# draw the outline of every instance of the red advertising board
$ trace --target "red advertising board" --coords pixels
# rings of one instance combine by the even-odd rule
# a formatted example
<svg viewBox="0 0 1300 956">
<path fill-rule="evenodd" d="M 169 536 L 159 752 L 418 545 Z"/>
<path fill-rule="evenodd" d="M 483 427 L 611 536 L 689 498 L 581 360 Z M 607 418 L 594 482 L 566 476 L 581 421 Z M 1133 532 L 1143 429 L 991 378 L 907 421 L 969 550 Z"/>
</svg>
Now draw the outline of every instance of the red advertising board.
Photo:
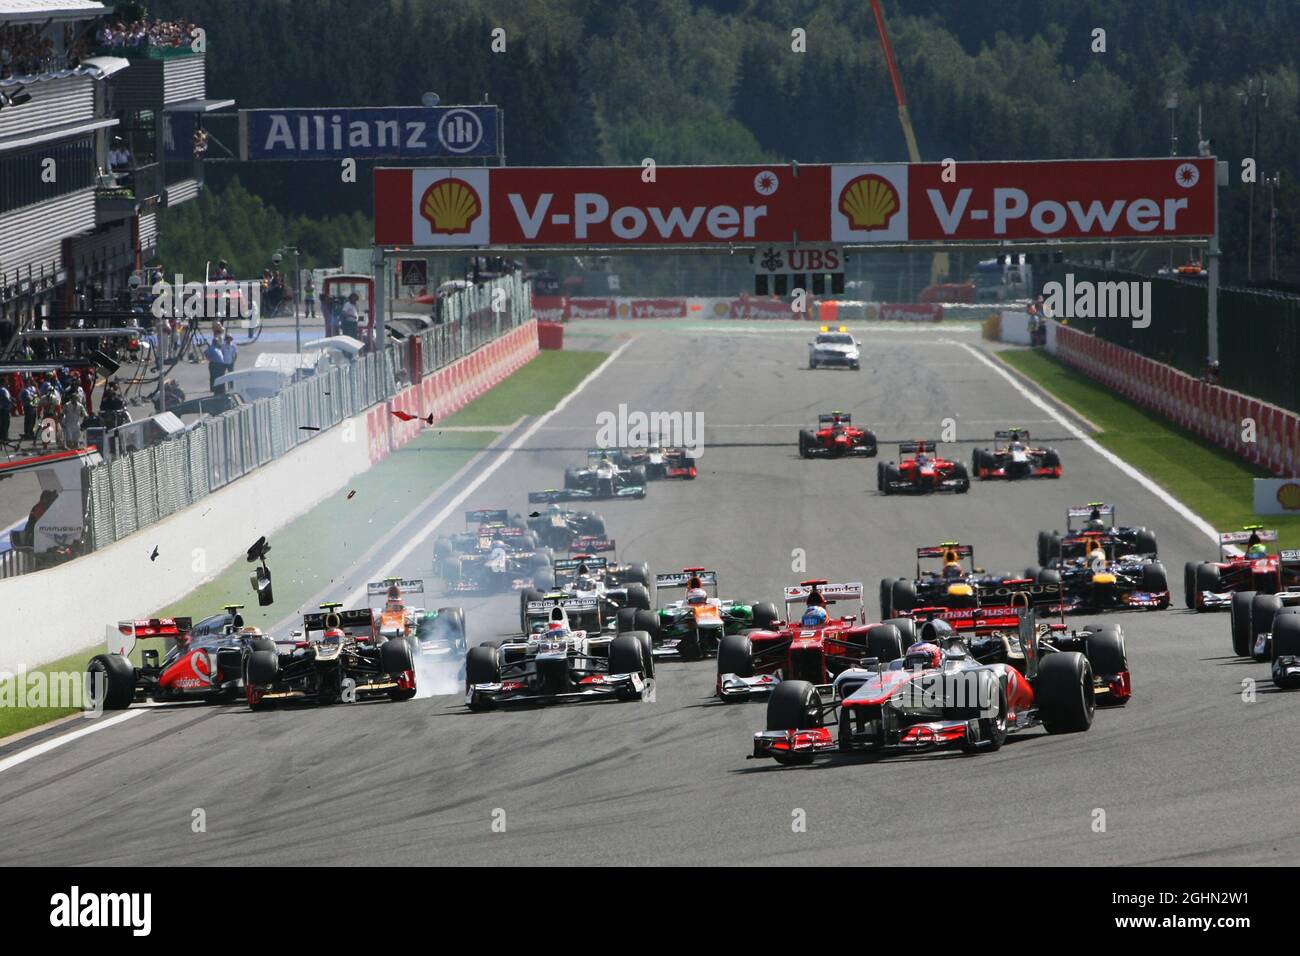
<svg viewBox="0 0 1300 956">
<path fill-rule="evenodd" d="M 883 321 L 918 321 L 937 322 L 942 319 L 943 311 L 942 305 L 937 303 L 881 303 L 878 309 L 877 318 Z"/>
</svg>

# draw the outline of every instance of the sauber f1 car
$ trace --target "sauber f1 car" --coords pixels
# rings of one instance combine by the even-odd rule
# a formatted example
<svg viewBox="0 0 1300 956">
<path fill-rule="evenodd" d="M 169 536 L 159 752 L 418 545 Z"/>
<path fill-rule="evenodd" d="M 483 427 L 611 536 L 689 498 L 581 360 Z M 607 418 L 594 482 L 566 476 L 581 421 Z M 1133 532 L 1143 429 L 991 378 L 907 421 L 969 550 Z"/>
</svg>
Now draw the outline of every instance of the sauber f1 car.
<svg viewBox="0 0 1300 956">
<path fill-rule="evenodd" d="M 250 641 L 261 637 L 260 629 L 245 627 L 239 605 L 226 605 L 223 613 L 195 624 L 187 617 L 124 621 L 107 627 L 107 652 L 94 657 L 87 666 L 87 686 L 91 705 L 108 710 L 126 709 L 132 702 L 202 700 L 228 703 L 243 694 L 243 659 Z M 168 642 L 160 657 L 159 648 L 142 648 L 140 665 L 135 667 L 129 656 L 139 640 L 163 640 Z"/>
<path fill-rule="evenodd" d="M 384 695 L 396 702 L 414 698 L 416 689 L 412 642 L 400 637 L 385 639 L 379 636 L 373 611 L 369 608 L 340 611 L 337 603 L 321 604 L 322 613 L 304 614 L 302 630 L 288 647 L 264 638 L 250 640 L 244 664 L 247 703 L 252 710 L 263 710 L 285 700 L 309 700 L 322 705 Z"/>
<path fill-rule="evenodd" d="M 618 631 L 643 630 L 651 635 L 655 654 L 663 656 L 675 656 L 683 660 L 696 660 L 716 654 L 723 637 L 754 628 L 770 628 L 780 620 L 777 608 L 771 603 L 722 600 L 717 597 L 717 573 L 700 568 L 687 568 L 682 571 L 655 575 L 656 591 L 661 594 L 664 590 L 685 589 L 685 597 L 653 612 L 627 607 L 617 611 Z"/>
<path fill-rule="evenodd" d="M 769 693 L 783 681 L 795 679 L 808 681 L 814 686 L 828 685 L 840 671 L 872 662 L 893 660 L 901 656 L 905 640 L 912 636 L 911 619 L 891 620 L 878 625 L 865 623 L 862 583 L 829 584 L 819 579 L 784 588 L 787 619 L 768 628 L 724 636 L 718 648 L 716 695 L 724 701 L 742 700 L 756 694 Z M 832 618 L 826 605 L 845 600 L 857 601 L 859 614 Z M 791 615 L 791 605 L 804 607 L 798 618 Z"/>
<path fill-rule="evenodd" d="M 1158 555 L 1156 535 L 1146 527 L 1115 526 L 1115 506 L 1099 502 L 1092 502 L 1085 505 L 1068 507 L 1067 512 L 1067 531 L 1039 531 L 1037 539 L 1038 564 L 1045 568 L 1055 567 L 1058 559 L 1073 559 L 1083 556 L 1092 548 L 1100 533 L 1121 553 L 1153 558 Z M 1085 537 L 1084 532 L 1092 533 L 1092 537 Z"/>
<path fill-rule="evenodd" d="M 925 750 L 953 746 L 973 753 L 997 751 L 1009 734 L 1041 725 L 1051 734 L 1088 731 L 1098 703 L 1124 704 L 1132 692 L 1123 636 L 1117 627 L 1067 633 L 1062 626 L 1039 626 L 1031 608 L 989 610 L 975 609 L 935 617 L 920 625 L 918 639 L 900 660 L 842 670 L 828 689 L 803 680 L 786 681 L 777 687 L 768 701 L 765 730 L 754 735 L 752 756 L 788 765 L 809 764 L 817 754 Z"/>
<path fill-rule="evenodd" d="M 586 630 L 599 631 L 615 620 L 620 608 L 632 608 L 650 611 L 651 597 L 648 588 L 649 570 L 645 563 L 611 564 L 607 558 L 591 555 L 581 555 L 555 561 L 553 582 L 546 590 L 527 587 L 520 594 L 521 629 L 526 630 L 526 609 L 530 602 L 554 596 L 592 598 L 598 602 L 597 618 L 584 618 L 580 623 Z"/>
<path fill-rule="evenodd" d="M 878 587 L 882 617 L 897 616 L 920 607 L 964 608 L 1009 606 L 1021 600 L 1035 606 L 1054 606 L 1062 600 L 1058 580 L 1029 573 L 1025 576 L 989 574 L 974 564 L 973 546 L 952 541 L 916 549 L 916 578 L 884 578 Z M 940 567 L 936 570 L 922 568 L 922 560 L 940 560 Z"/>
<path fill-rule="evenodd" d="M 1277 542 L 1277 531 L 1250 524 L 1238 532 L 1219 533 L 1220 557 L 1218 562 L 1187 562 L 1185 566 L 1185 603 L 1198 612 L 1231 608 L 1233 592 L 1249 590 L 1262 594 L 1273 594 L 1300 587 L 1300 552 L 1270 552 L 1266 545 Z"/>
<path fill-rule="evenodd" d="M 464 609 L 457 607 L 443 607 L 432 611 L 407 604 L 408 596 L 424 594 L 424 581 L 395 578 L 387 578 L 382 581 L 367 583 L 368 601 L 377 623 L 378 637 L 383 640 L 402 638 L 409 640 L 415 653 L 438 658 L 459 658 L 467 651 Z"/>
<path fill-rule="evenodd" d="M 534 512 L 527 517 L 527 526 L 542 544 L 555 550 L 589 553 L 603 553 L 615 550 L 615 542 L 606 536 L 606 526 L 602 516 L 589 512 L 564 509 L 557 504 L 550 504 L 544 511 Z"/>
<path fill-rule="evenodd" d="M 531 602 L 526 615 L 547 614 L 545 627 L 510 640 L 486 642 L 470 649 L 466 659 L 466 705 L 473 711 L 510 703 L 551 703 L 598 698 L 625 700 L 646 700 L 653 688 L 654 662 L 650 636 L 646 632 L 594 633 L 572 628 L 564 605 L 575 600 L 595 604 L 591 598 Z"/>
<path fill-rule="evenodd" d="M 646 447 L 628 447 L 609 450 L 613 459 L 619 466 L 629 468 L 643 468 L 646 480 L 665 480 L 670 479 L 693 480 L 698 474 L 695 456 L 689 448 L 664 446 L 656 440 Z"/>
<path fill-rule="evenodd" d="M 973 454 L 971 473 L 978 479 L 984 480 L 997 478 L 1016 479 L 1035 477 L 1060 478 L 1062 473 L 1061 463 L 1056 449 L 1029 446 L 1030 433 L 1025 429 L 1013 428 L 994 432 L 994 449 L 976 449 Z"/>
<path fill-rule="evenodd" d="M 851 414 L 838 411 L 818 415 L 817 428 L 802 429 L 799 434 L 799 454 L 804 458 L 843 457 L 853 456 L 862 457 L 874 457 L 877 453 L 877 438 L 871 431 L 853 426 Z"/>
<path fill-rule="evenodd" d="M 964 464 L 935 456 L 936 443 L 929 440 L 899 443 L 899 462 L 880 462 L 877 467 L 877 489 L 885 495 L 913 493 L 921 494 L 939 491 L 966 492 L 970 489 L 970 476 Z"/>
</svg>

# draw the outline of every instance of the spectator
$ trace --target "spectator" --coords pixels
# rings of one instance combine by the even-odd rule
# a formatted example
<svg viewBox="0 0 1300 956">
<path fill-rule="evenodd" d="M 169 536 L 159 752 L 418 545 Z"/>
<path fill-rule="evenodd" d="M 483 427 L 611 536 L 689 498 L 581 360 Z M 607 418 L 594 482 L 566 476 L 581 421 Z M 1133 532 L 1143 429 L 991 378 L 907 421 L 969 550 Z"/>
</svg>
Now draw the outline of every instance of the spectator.
<svg viewBox="0 0 1300 956">
<path fill-rule="evenodd" d="M 1215 385 L 1220 384 L 1220 363 L 1207 356 L 1201 377 L 1204 382 Z"/>
<path fill-rule="evenodd" d="M 165 381 L 163 389 L 163 410 L 175 408 L 184 403 L 186 399 L 186 394 L 180 386 L 176 379 L 172 378 Z"/>
<path fill-rule="evenodd" d="M 216 273 L 216 279 L 223 281 L 228 281 L 232 278 L 232 274 L 225 259 L 219 261 Z"/>
<path fill-rule="evenodd" d="M 29 377 L 20 397 L 24 414 L 24 430 L 20 439 L 36 441 L 35 427 L 37 419 L 39 396 L 38 390 Z"/>
<path fill-rule="evenodd" d="M 224 335 L 222 351 L 227 372 L 234 370 L 237 361 L 238 349 L 232 337 L 228 334 Z"/>
<path fill-rule="evenodd" d="M 359 315 L 356 303 L 360 300 L 356 292 L 349 295 L 347 302 L 343 307 L 340 323 L 340 334 L 359 340 Z"/>
<path fill-rule="evenodd" d="M 128 419 L 125 409 L 125 405 L 115 382 L 106 382 L 100 402 L 100 412 L 106 428 L 114 428 L 126 423 Z"/>
<path fill-rule="evenodd" d="M 225 363 L 225 357 L 220 340 L 214 336 L 204 353 L 204 357 L 208 361 L 210 388 L 213 395 L 225 394 L 225 385 L 216 385 L 216 379 L 225 374 L 227 370 Z"/>
<path fill-rule="evenodd" d="M 84 445 L 82 429 L 85 420 L 88 416 L 85 406 L 78 398 L 76 392 L 70 390 L 67 398 L 62 407 L 62 417 L 63 447 L 67 449 L 77 449 Z"/>
<path fill-rule="evenodd" d="M 10 420 L 13 410 L 13 400 L 9 389 L 0 383 L 0 448 L 6 447 L 9 443 L 9 436 Z"/>
<path fill-rule="evenodd" d="M 316 296 L 316 290 L 314 282 L 314 276 L 309 272 L 303 292 L 304 297 L 305 317 L 314 319 L 316 316 L 315 310 Z"/>
</svg>

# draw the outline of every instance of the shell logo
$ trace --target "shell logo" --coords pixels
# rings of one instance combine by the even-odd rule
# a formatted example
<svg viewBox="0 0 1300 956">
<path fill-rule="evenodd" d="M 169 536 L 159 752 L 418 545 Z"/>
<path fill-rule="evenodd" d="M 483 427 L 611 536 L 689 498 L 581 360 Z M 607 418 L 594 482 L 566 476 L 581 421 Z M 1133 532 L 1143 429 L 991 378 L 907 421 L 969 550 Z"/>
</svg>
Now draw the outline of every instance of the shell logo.
<svg viewBox="0 0 1300 956">
<path fill-rule="evenodd" d="M 1278 487 L 1276 494 L 1276 499 L 1283 508 L 1289 511 L 1300 510 L 1300 484 L 1289 482 Z"/>
<path fill-rule="evenodd" d="M 868 173 L 850 180 L 841 191 L 837 206 L 838 211 L 846 217 L 854 230 L 864 231 L 887 229 L 892 218 L 901 205 L 897 191 L 891 182 L 878 174 Z"/>
<path fill-rule="evenodd" d="M 482 205 L 477 192 L 467 183 L 461 180 L 444 179 L 432 184 L 425 192 L 420 201 L 420 215 L 429 222 L 431 232 L 445 234 L 467 233 L 482 211 Z"/>
</svg>

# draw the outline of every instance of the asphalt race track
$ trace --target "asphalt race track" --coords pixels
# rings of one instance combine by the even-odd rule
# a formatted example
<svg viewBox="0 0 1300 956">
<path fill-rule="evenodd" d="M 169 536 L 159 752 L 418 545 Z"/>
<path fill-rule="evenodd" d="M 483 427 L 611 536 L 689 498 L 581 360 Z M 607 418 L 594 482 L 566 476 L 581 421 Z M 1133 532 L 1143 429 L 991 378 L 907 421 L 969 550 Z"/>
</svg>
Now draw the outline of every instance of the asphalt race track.
<svg viewBox="0 0 1300 956">
<path fill-rule="evenodd" d="M 941 754 L 827 761 L 805 769 L 747 760 L 752 732 L 763 728 L 763 703 L 723 704 L 712 699 L 715 664 L 659 663 L 655 702 L 588 704 L 470 714 L 457 696 L 252 713 L 243 707 L 161 706 L 0 772 L 0 864 L 560 864 L 572 862 L 623 864 L 1264 864 L 1300 862 L 1300 838 L 1286 822 L 1294 796 L 1294 703 L 1271 688 L 1267 667 L 1231 657 L 1226 614 L 1198 616 L 1181 608 L 1182 562 L 1213 555 L 1214 544 L 1167 505 L 1079 441 L 962 347 L 980 340 L 970 329 L 883 329 L 865 342 L 863 371 L 807 371 L 804 331 L 648 328 L 464 504 L 525 510 L 525 491 L 560 484 L 562 466 L 582 457 L 601 410 L 704 411 L 707 444 L 696 483 L 654 483 L 645 501 L 610 502 L 601 507 L 623 560 L 646 560 L 656 572 L 698 563 L 719 570 L 722 597 L 779 600 L 781 586 L 809 577 L 864 581 L 872 621 L 879 578 L 911 573 L 915 547 L 954 538 L 975 544 L 978 565 L 1017 572 L 1034 561 L 1037 529 L 1063 528 L 1065 506 L 1102 498 L 1117 505 L 1119 521 L 1155 528 L 1175 596 L 1174 610 L 1116 614 L 1127 634 L 1135 697 L 1123 710 L 1100 710 L 1090 733 L 1053 737 L 1038 729 L 1015 737 L 998 753 L 969 757 Z M 876 495 L 874 461 L 802 461 L 796 453 L 797 428 L 836 407 L 875 429 L 888 459 L 898 440 L 937 437 L 941 419 L 957 418 L 962 461 L 999 426 L 1019 424 L 1061 451 L 1066 476 L 1058 481 L 977 484 L 968 495 L 902 499 Z M 518 598 L 508 595 L 465 602 L 471 643 L 508 633 L 518 624 Z M 428 576 L 433 546 L 426 540 L 395 570 L 403 576 Z M 1258 680 L 1258 701 L 1242 702 L 1241 680 Z M 353 587 L 380 569 L 382 561 L 348 574 Z M 790 569 L 795 548 L 806 551 L 807 573 Z M 193 813 L 204 810 L 207 832 L 192 833 Z M 459 530 L 461 508 L 439 531 Z M 1093 831 L 1098 809 L 1105 813 L 1105 832 Z M 807 832 L 791 831 L 802 809 Z"/>
</svg>

